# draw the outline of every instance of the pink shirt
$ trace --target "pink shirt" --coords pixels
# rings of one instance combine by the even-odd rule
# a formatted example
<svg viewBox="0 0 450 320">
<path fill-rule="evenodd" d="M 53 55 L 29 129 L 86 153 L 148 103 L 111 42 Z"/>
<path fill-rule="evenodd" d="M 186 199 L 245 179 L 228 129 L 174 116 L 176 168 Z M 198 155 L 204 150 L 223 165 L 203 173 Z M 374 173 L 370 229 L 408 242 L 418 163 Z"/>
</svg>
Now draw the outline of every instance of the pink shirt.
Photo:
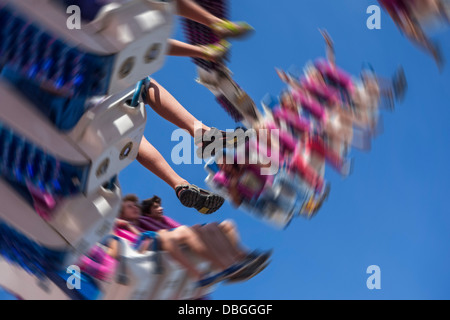
<svg viewBox="0 0 450 320">
<path fill-rule="evenodd" d="M 141 231 L 158 231 L 164 229 L 171 229 L 176 228 L 181 226 L 181 224 L 170 218 L 166 216 L 162 216 L 162 220 L 160 221 L 149 217 L 143 216 L 139 218 L 138 226 Z"/>
</svg>

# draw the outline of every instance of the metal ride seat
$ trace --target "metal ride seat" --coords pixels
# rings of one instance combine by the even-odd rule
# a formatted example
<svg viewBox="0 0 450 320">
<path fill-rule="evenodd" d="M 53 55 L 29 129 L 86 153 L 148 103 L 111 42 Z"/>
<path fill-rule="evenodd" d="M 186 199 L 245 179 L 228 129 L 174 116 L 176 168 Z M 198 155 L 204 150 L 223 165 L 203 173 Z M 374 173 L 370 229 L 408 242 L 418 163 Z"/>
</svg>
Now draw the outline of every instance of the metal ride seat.
<svg viewBox="0 0 450 320">
<path fill-rule="evenodd" d="M 80 196 L 65 199 L 50 216 L 43 217 L 38 214 L 30 202 L 25 201 L 21 194 L 0 178 L 0 194 L 2 205 L 0 212 L 0 271 L 2 275 L 0 279 L 0 286 L 13 292 L 25 299 L 80 299 L 76 292 L 67 290 L 66 281 L 60 276 L 66 274 L 67 267 L 73 264 L 91 247 L 110 232 L 113 223 L 121 204 L 121 194 L 119 186 L 106 186 L 93 193 L 88 197 Z"/>
<path fill-rule="evenodd" d="M 0 257 L 0 269 L 2 273 L 2 277 L 0 280 L 0 288 L 14 294 L 18 299 L 25 300 L 92 300 L 97 299 L 100 293 L 97 283 L 90 277 L 82 273 L 76 277 L 80 282 L 80 288 L 76 290 L 68 288 L 67 282 L 73 282 L 68 278 L 74 275 L 69 268 L 57 271 L 47 271 L 45 277 L 41 277 L 29 272 L 29 271 L 1 256 Z"/>
<path fill-rule="evenodd" d="M 131 242 L 123 238 L 119 241 L 120 255 L 119 261 L 106 264 L 108 276 L 101 275 L 91 267 L 88 272 L 85 268 L 86 262 L 93 258 L 84 256 L 82 260 L 77 260 L 62 264 L 59 262 L 64 260 L 65 252 L 55 251 L 42 247 L 0 222 L 0 229 L 3 235 L 0 239 L 0 247 L 2 251 L 0 258 L 0 270 L 4 276 L 0 280 L 0 287 L 9 291 L 26 300 L 133 300 L 179 300 L 198 299 L 206 296 L 214 290 L 215 285 L 205 288 L 198 288 L 197 283 L 188 276 L 187 271 L 171 258 L 167 252 L 155 250 L 142 253 L 137 252 Z M 209 263 L 185 251 L 189 260 L 195 265 L 197 269 L 206 274 L 212 271 Z M 72 274 L 69 268 L 74 266 L 79 267 L 80 274 L 76 276 L 79 282 L 79 288 L 68 289 L 69 278 Z M 8 250 L 12 252 L 11 243 L 22 246 L 19 251 L 22 255 L 19 259 L 16 251 L 8 257 Z M 97 243 L 97 250 L 107 250 L 103 246 Z M 4 240 L 7 235 L 11 240 L 4 244 Z M 101 268 L 104 261 L 99 261 L 97 268 Z"/>
<path fill-rule="evenodd" d="M 89 101 L 92 97 L 112 95 L 131 88 L 138 82 L 161 68 L 164 62 L 168 39 L 172 31 L 172 18 L 174 7 L 169 1 L 131 0 L 121 5 L 113 4 L 105 6 L 91 22 L 83 22 L 80 29 L 69 29 L 67 25 L 68 15 L 59 1 L 45 0 L 28 1 L 24 0 L 0 0 L 0 76 L 16 87 L 25 96 L 60 130 L 67 131 L 72 129 L 89 107 Z"/>
<path fill-rule="evenodd" d="M 69 29 L 66 25 L 68 15 L 57 0 L 16 1 L 0 0 L 0 94 L 2 98 L 0 118 L 0 195 L 3 205 L 0 211 L 0 267 L 3 275 L 0 279 L 0 285 L 26 299 L 84 298 L 80 294 L 68 293 L 64 278 L 65 268 L 109 232 L 120 207 L 121 191 L 117 181 L 117 174 L 135 159 L 145 126 L 146 116 L 143 103 L 130 104 L 134 96 L 136 83 L 159 69 L 164 63 L 167 39 L 171 32 L 173 8 L 171 2 L 138 0 L 130 1 L 120 6 L 114 5 L 103 8 L 94 21 L 82 24 L 81 29 Z"/>
<path fill-rule="evenodd" d="M 144 129 L 146 118 L 143 103 L 133 107 L 129 105 L 134 89 L 120 96 L 111 96 L 99 102 L 83 116 L 70 134 L 61 133 L 44 117 L 14 90 L 8 84 L 0 83 L 0 89 L 3 105 L 0 117 L 0 150 L 2 160 L 0 164 L 0 193 L 4 204 L 0 213 L 0 219 L 21 239 L 10 238 L 3 245 L 2 257 L 9 255 L 13 258 L 0 262 L 6 273 L 15 275 L 0 280 L 0 285 L 28 299 L 81 298 L 65 290 L 65 283 L 59 275 L 72 262 L 110 231 L 119 210 L 121 199 L 121 192 L 116 180 L 117 174 L 136 158 L 138 148 Z M 28 266 L 33 263 L 35 257 L 46 260 L 51 264 L 39 265 L 30 271 Z M 14 251 L 25 242 L 38 251 Z M 43 281 L 35 279 L 32 285 L 27 283 L 30 277 L 36 277 L 35 270 L 40 271 Z M 58 253 L 59 260 L 48 259 L 42 252 Z M 43 290 L 41 281 L 49 284 Z M 62 281 L 61 287 L 54 284 Z M 33 289 L 24 291 L 30 285 Z"/>
<path fill-rule="evenodd" d="M 146 119 L 145 107 L 142 102 L 135 107 L 131 107 L 129 103 L 134 93 L 134 89 L 121 95 L 111 96 L 96 103 L 80 120 L 71 132 L 67 134 L 59 132 L 45 118 L 14 90 L 5 83 L 0 82 L 0 93 L 4 107 L 0 116 L 0 135 L 2 159 L 1 168 L 1 175 L 39 193 L 59 198 L 82 193 L 86 195 L 93 192 L 116 175 L 136 158 L 138 151 L 138 147 L 144 131 Z"/>
<path fill-rule="evenodd" d="M 64 199 L 50 214 L 41 211 L 33 202 L 32 197 L 25 193 L 21 194 L 8 183 L 0 179 L 1 200 L 4 205 L 0 210 L 0 220 L 28 239 L 45 248 L 64 253 L 64 259 L 54 267 L 60 267 L 71 263 L 108 233 L 119 210 L 121 199 L 121 189 L 112 181 L 111 186 L 99 188 L 97 192 L 92 192 L 88 197 L 81 195 Z M 24 195 L 29 197 L 28 201 L 24 199 Z M 9 243 L 14 246 L 13 242 Z"/>
<path fill-rule="evenodd" d="M 210 290 L 199 289 L 186 272 L 165 253 L 151 252 L 139 254 L 125 241 L 121 262 L 117 268 L 118 281 L 98 281 L 82 271 L 82 287 L 88 287 L 88 291 L 68 290 L 66 268 L 110 232 L 121 203 L 121 191 L 116 178 L 118 173 L 136 158 L 146 119 L 143 103 L 133 104 L 136 92 L 135 84 L 160 68 L 164 60 L 167 39 L 171 31 L 173 7 L 166 1 L 134 0 L 120 6 L 115 4 L 103 7 L 92 22 L 84 23 L 79 31 L 66 29 L 67 14 L 61 10 L 60 1 L 39 0 L 32 3 L 23 0 L 13 1 L 0 0 L 0 41 L 0 95 L 2 99 L 2 112 L 0 116 L 0 151 L 2 155 L 0 182 L 0 198 L 4 205 L 0 211 L 0 269 L 7 278 L 0 277 L 0 286 L 26 299 L 190 299 L 204 296 Z M 210 264 L 190 256 L 199 269 L 208 272 Z M 154 263 L 153 256 L 161 256 L 161 266 Z"/>
<path fill-rule="evenodd" d="M 171 258 L 167 252 L 161 251 L 155 246 L 149 251 L 141 253 L 136 250 L 126 233 L 121 235 L 119 248 L 121 252 L 119 261 L 115 271 L 109 281 L 98 281 L 101 294 L 98 299 L 107 300 L 181 300 L 201 298 L 211 292 L 214 286 L 206 288 L 198 288 L 195 281 L 189 277 L 187 271 Z M 206 273 L 212 271 L 209 263 L 186 251 L 188 257 L 197 269 Z"/>
<path fill-rule="evenodd" d="M 27 300 L 67 300 L 71 299 L 69 293 L 48 278 L 38 278 L 33 274 L 21 267 L 9 261 L 2 256 L 0 256 L 0 269 L 2 276 L 0 279 L 0 286 L 2 289 L 12 293 L 20 299 Z"/>
</svg>

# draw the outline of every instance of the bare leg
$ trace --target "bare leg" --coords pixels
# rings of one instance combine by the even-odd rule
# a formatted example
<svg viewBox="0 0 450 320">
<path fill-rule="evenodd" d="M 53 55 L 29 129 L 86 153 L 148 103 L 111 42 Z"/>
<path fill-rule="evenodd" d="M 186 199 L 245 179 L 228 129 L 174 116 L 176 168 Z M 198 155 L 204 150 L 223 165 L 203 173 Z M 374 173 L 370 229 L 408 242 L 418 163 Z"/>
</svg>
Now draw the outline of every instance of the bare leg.
<svg viewBox="0 0 450 320">
<path fill-rule="evenodd" d="M 209 12 L 193 1 L 191 0 L 177 0 L 177 7 L 178 15 L 194 21 L 206 26 L 209 26 L 213 24 L 218 23 L 222 21 L 221 19 L 213 15 Z"/>
<path fill-rule="evenodd" d="M 162 250 L 166 251 L 178 262 L 184 267 L 185 267 L 187 271 L 193 278 L 198 280 L 202 278 L 202 275 L 189 260 L 182 251 L 177 240 L 173 237 L 169 231 L 163 230 L 158 232 L 160 237 Z"/>
<path fill-rule="evenodd" d="M 230 220 L 226 220 L 222 222 L 217 226 L 222 230 L 223 235 L 224 235 L 228 240 L 236 251 L 239 258 L 244 258 L 246 254 L 245 255 L 245 250 L 241 247 L 241 243 L 239 233 L 238 233 L 236 225 Z"/>
<path fill-rule="evenodd" d="M 144 136 L 140 142 L 139 151 L 137 158 L 138 162 L 150 171 L 156 175 L 174 189 L 178 186 L 184 184 L 188 184 L 186 180 L 181 177 L 176 173 L 153 145 L 152 146 Z"/>
<path fill-rule="evenodd" d="M 217 269 L 222 270 L 229 266 L 228 264 L 221 259 L 216 250 L 210 248 L 193 230 L 185 226 L 183 226 L 171 231 L 171 236 L 175 238 L 180 245 L 185 244 L 196 254 L 205 259 L 211 262 Z"/>
<path fill-rule="evenodd" d="M 228 42 L 224 41 L 218 43 L 214 45 L 194 45 L 172 39 L 168 39 L 168 50 L 167 55 L 172 56 L 198 58 L 215 62 L 217 62 L 223 59 L 228 50 Z"/>
<path fill-rule="evenodd" d="M 172 39 L 168 39 L 168 42 L 169 46 L 167 55 L 171 56 L 175 56 L 190 57 L 195 58 L 208 59 L 208 58 L 205 53 L 201 46 L 198 46 L 189 44 L 176 40 Z"/>
<path fill-rule="evenodd" d="M 200 122 L 182 106 L 167 90 L 154 80 L 152 78 L 146 97 L 145 103 L 149 104 L 159 115 L 179 127 L 188 131 L 194 138 L 195 132 L 195 124 Z M 203 131 L 207 131 L 211 128 L 203 124 L 202 125 Z"/>
<path fill-rule="evenodd" d="M 248 24 L 244 23 L 240 23 L 228 22 L 215 16 L 203 8 L 192 0 L 177 0 L 178 15 L 199 23 L 208 27 L 212 28 L 219 38 L 236 37 L 241 36 L 246 34 L 253 29 Z M 228 28 L 223 26 L 228 24 Z M 230 25 L 232 26 L 230 30 Z"/>
<path fill-rule="evenodd" d="M 207 225 L 200 228 L 199 232 L 207 239 L 207 243 L 211 245 L 211 246 L 227 263 L 227 267 L 235 263 L 246 256 L 239 250 L 236 247 L 230 240 L 217 223 L 211 223 Z"/>
</svg>

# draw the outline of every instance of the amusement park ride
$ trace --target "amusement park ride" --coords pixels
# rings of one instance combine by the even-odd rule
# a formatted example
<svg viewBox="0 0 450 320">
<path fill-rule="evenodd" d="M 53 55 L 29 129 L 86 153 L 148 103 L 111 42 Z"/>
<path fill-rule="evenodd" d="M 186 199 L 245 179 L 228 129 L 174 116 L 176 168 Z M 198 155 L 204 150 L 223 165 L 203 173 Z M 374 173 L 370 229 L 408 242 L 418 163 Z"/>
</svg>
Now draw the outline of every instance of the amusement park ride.
<svg viewBox="0 0 450 320">
<path fill-rule="evenodd" d="M 66 7 L 74 4 L 89 9 L 91 1 L 47 0 L 0 0 L 0 203 L 0 287 L 24 299 L 200 299 L 213 290 L 214 286 L 200 287 L 168 253 L 155 250 L 137 252 L 127 234 L 115 232 L 120 239 L 120 258 L 113 259 L 107 255 L 103 240 L 112 233 L 122 203 L 122 190 L 117 177 L 120 172 L 136 159 L 147 120 L 145 105 L 141 98 L 141 81 L 163 67 L 169 39 L 174 29 L 175 0 L 150 0 L 104 1 L 104 5 L 90 11 L 79 29 L 68 29 Z M 286 228 L 294 217 L 313 218 L 329 195 L 331 189 L 324 176 L 327 164 L 344 176 L 350 173 L 352 163 L 347 154 L 351 148 L 367 148 L 375 135 L 383 101 L 388 101 L 387 108 L 403 98 L 407 85 L 402 69 L 398 70 L 392 79 L 381 79 L 371 70 L 364 70 L 360 78 L 353 77 L 335 65 L 332 40 L 323 32 L 329 50 L 328 59 L 314 61 L 306 65 L 302 73 L 277 71 L 286 88 L 279 97 L 267 95 L 262 101 L 262 111 L 234 79 L 224 62 L 212 62 L 197 58 L 192 60 L 197 65 L 198 82 L 210 90 L 218 102 L 245 131 L 259 137 L 261 130 L 269 131 L 269 143 L 263 146 L 251 138 L 234 148 L 225 149 L 209 159 L 205 167 L 207 185 L 215 192 L 255 217 L 277 228 Z M 212 29 L 186 19 L 184 27 L 189 44 L 206 45 L 221 41 Z M 261 174 L 265 163 L 247 158 L 243 163 L 223 162 L 227 155 L 234 161 L 240 152 L 265 156 L 276 154 L 279 161 L 276 173 L 269 175 Z M 195 0 L 201 6 L 220 18 L 227 18 L 226 0 Z M 82 290 L 72 290 L 66 285 L 70 275 L 65 271 L 72 265 L 81 266 Z M 207 261 L 188 252 L 191 262 L 205 272 L 215 272 Z"/>
</svg>

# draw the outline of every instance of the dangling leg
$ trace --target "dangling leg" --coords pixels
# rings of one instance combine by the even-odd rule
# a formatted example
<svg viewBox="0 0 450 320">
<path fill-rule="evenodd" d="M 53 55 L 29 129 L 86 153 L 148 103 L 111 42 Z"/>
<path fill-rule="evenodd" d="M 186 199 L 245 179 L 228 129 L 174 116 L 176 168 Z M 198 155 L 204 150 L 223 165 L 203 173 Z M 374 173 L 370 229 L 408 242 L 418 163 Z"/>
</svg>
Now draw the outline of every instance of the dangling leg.
<svg viewBox="0 0 450 320">
<path fill-rule="evenodd" d="M 226 20 L 221 19 L 215 16 L 203 8 L 192 0 L 177 0 L 178 15 L 194 21 L 211 28 L 221 39 L 232 37 L 236 38 L 246 35 L 254 29 L 246 23 L 242 22 L 233 22 Z"/>
<path fill-rule="evenodd" d="M 163 86 L 153 79 L 151 79 L 146 86 L 144 96 L 144 102 L 152 107 L 152 109 L 165 119 L 169 121 L 180 128 L 188 131 L 190 135 L 194 137 L 195 133 L 196 125 L 200 125 L 200 121 L 198 120 L 183 107 Z M 203 124 L 202 123 L 201 127 L 203 132 L 212 129 Z"/>
<path fill-rule="evenodd" d="M 171 232 L 164 230 L 158 232 L 161 243 L 161 249 L 168 252 L 172 257 L 184 267 L 185 267 L 188 272 L 193 279 L 200 280 L 203 276 L 189 260 L 182 251 L 177 240 Z"/>
<path fill-rule="evenodd" d="M 213 264 L 216 269 L 222 270 L 229 266 L 227 262 L 222 259 L 213 249 L 212 251 L 210 246 L 206 243 L 190 228 L 186 226 L 183 226 L 171 231 L 171 236 L 175 238 L 177 242 L 181 245 L 185 244 L 196 254 L 205 259 Z"/>
<path fill-rule="evenodd" d="M 177 14 L 190 20 L 192 20 L 206 26 L 209 26 L 222 21 L 223 20 L 215 16 L 193 1 L 191 0 L 177 0 Z"/>
<path fill-rule="evenodd" d="M 189 57 L 194 58 L 198 58 L 215 62 L 218 62 L 224 58 L 229 49 L 230 45 L 227 41 L 223 40 L 217 44 L 203 45 L 193 45 L 176 40 L 172 39 L 168 39 L 168 50 L 167 55 L 172 56 Z"/>
<path fill-rule="evenodd" d="M 145 137 L 143 137 L 140 144 L 137 159 L 143 166 L 155 174 L 175 190 L 178 198 L 183 205 L 187 207 L 192 207 L 204 214 L 209 214 L 218 210 L 224 204 L 224 198 L 220 196 L 191 184 L 177 174 L 170 166 L 158 151 L 158 150 L 149 143 Z"/>
<path fill-rule="evenodd" d="M 146 82 L 144 96 L 144 102 L 152 107 L 160 116 L 181 128 L 189 132 L 190 135 L 195 138 L 195 144 L 202 147 L 201 151 L 210 143 L 214 141 L 214 147 L 216 148 L 229 146 L 234 144 L 234 135 L 231 135 L 231 139 L 227 139 L 227 133 L 214 128 L 209 127 L 199 121 L 180 104 L 165 88 L 156 81 L 152 79 Z M 243 135 L 245 131 L 237 129 L 234 131 L 238 135 Z"/>
<path fill-rule="evenodd" d="M 246 250 L 241 249 L 241 242 L 240 237 L 237 231 L 236 225 L 231 221 L 230 220 L 226 220 L 222 222 L 217 226 L 222 230 L 222 231 L 228 240 L 236 250 L 238 254 L 242 257 L 242 256 Z"/>
<path fill-rule="evenodd" d="M 192 231 L 198 236 L 208 249 L 215 257 L 220 263 L 220 270 L 223 270 L 235 263 L 235 258 L 233 254 L 234 252 L 232 247 L 226 242 L 222 241 L 217 234 L 218 232 L 217 227 L 215 227 L 215 223 L 210 223 L 203 225 L 195 225 L 191 227 Z"/>
<path fill-rule="evenodd" d="M 189 184 L 186 180 L 181 177 L 176 173 L 159 152 L 144 136 L 140 142 L 139 151 L 137 158 L 138 162 L 165 182 L 171 187 L 175 190 L 177 186 L 185 184 Z"/>
</svg>

